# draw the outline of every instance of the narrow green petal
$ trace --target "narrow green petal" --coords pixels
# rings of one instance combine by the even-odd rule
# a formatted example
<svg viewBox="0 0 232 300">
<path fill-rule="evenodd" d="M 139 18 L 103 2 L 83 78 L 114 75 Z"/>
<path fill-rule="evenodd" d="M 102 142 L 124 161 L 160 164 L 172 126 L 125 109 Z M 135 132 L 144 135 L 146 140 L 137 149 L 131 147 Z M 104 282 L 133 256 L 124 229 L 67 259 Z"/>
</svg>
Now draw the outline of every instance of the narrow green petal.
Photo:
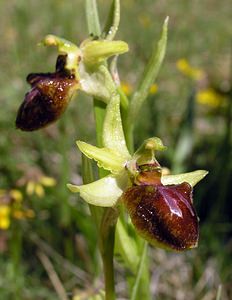
<svg viewBox="0 0 232 300">
<path fill-rule="evenodd" d="M 69 184 L 67 186 L 71 191 L 75 193 L 79 192 L 81 197 L 88 203 L 94 205 L 104 207 L 111 207 L 115 205 L 123 192 L 127 185 L 127 175 L 123 171 L 123 174 L 115 176 L 114 175 L 110 175 L 92 183 L 80 186 Z"/>
<path fill-rule="evenodd" d="M 97 162 L 98 166 L 110 171 L 115 174 L 117 174 L 122 171 L 126 162 L 125 159 L 112 149 L 106 148 L 99 148 L 86 143 L 81 141 L 77 141 L 77 145 L 82 153 L 84 153 L 88 158 L 93 159 Z"/>
<path fill-rule="evenodd" d="M 175 184 L 179 184 L 183 182 L 188 182 L 192 187 L 194 186 L 205 177 L 208 173 L 208 171 L 204 170 L 198 170 L 192 172 L 175 175 L 170 175 L 162 176 L 161 179 L 162 184 L 166 185 Z"/>
<path fill-rule="evenodd" d="M 103 128 L 103 143 L 105 147 L 113 149 L 125 158 L 130 158 L 130 155 L 127 148 L 123 130 L 121 117 L 120 110 L 120 97 L 116 94 L 111 100 L 107 106 L 106 113 L 106 115 Z"/>
</svg>

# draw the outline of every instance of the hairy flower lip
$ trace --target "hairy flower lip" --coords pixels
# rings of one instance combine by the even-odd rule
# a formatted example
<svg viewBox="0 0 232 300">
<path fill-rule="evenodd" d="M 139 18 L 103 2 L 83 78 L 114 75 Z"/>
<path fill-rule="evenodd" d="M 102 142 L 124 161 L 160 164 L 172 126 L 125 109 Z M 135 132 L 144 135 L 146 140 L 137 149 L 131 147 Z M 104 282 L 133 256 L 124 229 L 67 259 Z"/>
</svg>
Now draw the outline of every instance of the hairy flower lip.
<svg viewBox="0 0 232 300">
<path fill-rule="evenodd" d="M 19 108 L 16 120 L 16 127 L 25 131 L 33 131 L 49 125 L 58 119 L 66 109 L 73 93 L 78 88 L 78 82 L 73 74 L 65 69 L 65 62 L 66 56 L 62 55 L 57 57 L 56 72 L 52 73 L 32 73 L 27 76 L 27 82 L 31 85 L 32 89 L 26 94 L 23 102 Z"/>
<path fill-rule="evenodd" d="M 134 225 L 139 234 L 153 245 L 176 251 L 188 250 L 197 246 L 199 235 L 199 228 L 197 215 L 192 204 L 192 187 L 187 183 L 181 183 L 183 184 L 165 186 L 161 185 L 146 185 L 134 186 L 126 190 L 123 194 L 121 198 L 126 207 Z"/>
</svg>

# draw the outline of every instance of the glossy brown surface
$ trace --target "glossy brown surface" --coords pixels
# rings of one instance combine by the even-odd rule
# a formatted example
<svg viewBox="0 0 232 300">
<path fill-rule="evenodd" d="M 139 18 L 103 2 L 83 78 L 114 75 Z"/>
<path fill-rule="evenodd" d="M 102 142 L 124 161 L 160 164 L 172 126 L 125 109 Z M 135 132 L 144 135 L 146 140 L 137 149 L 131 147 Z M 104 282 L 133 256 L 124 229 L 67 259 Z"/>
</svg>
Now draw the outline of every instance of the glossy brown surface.
<svg viewBox="0 0 232 300">
<path fill-rule="evenodd" d="M 146 185 L 134 186 L 130 188 L 123 194 L 122 199 L 128 211 L 134 225 L 139 233 L 147 240 L 154 245 L 179 251 L 189 249 L 197 246 L 198 238 L 198 218 L 192 204 L 192 187 L 186 182 L 176 185 L 171 185 L 163 186 L 162 184 L 158 185 Z"/>
<path fill-rule="evenodd" d="M 26 131 L 32 131 L 44 127 L 57 120 L 66 109 L 72 95 L 77 85 L 77 80 L 65 70 L 64 71 L 65 57 L 59 56 L 57 60 L 56 69 L 55 73 L 28 74 L 27 80 L 33 88 L 26 94 L 23 102 L 19 108 L 16 120 L 16 127 Z"/>
</svg>

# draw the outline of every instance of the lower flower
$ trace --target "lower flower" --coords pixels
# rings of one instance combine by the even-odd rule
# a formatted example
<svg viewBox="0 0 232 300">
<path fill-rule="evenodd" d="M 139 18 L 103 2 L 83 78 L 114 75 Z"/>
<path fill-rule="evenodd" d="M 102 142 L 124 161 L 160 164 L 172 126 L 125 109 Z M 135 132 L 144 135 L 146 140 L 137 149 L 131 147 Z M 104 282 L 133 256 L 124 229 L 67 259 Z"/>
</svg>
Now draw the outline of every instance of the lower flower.
<svg viewBox="0 0 232 300">
<path fill-rule="evenodd" d="M 139 234 L 153 245 L 178 251 L 193 248 L 197 246 L 199 233 L 198 226 L 198 218 L 192 204 L 192 187 L 187 183 L 186 182 L 176 185 L 169 185 L 165 186 L 161 184 L 157 185 L 148 185 L 134 186 L 126 190 L 123 194 L 121 198 L 127 209 L 133 224 Z"/>
</svg>

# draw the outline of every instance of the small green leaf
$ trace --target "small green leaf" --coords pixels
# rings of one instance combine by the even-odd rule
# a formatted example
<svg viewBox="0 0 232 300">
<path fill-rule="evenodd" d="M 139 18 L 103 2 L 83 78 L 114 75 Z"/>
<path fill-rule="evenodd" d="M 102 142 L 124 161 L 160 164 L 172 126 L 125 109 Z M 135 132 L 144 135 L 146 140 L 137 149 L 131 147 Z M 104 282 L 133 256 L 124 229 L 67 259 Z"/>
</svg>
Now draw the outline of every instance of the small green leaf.
<svg viewBox="0 0 232 300">
<path fill-rule="evenodd" d="M 158 44 L 158 49 L 154 48 L 153 52 L 146 68 L 145 69 L 143 74 L 141 78 L 141 81 L 137 90 L 134 94 L 130 103 L 128 116 L 127 121 L 127 126 L 129 128 L 135 124 L 137 120 L 138 114 L 142 105 L 149 94 L 149 90 L 151 86 L 154 82 L 157 76 L 164 58 L 166 50 L 167 38 L 167 34 L 168 18 L 166 18 L 163 27 L 161 38 Z"/>
<path fill-rule="evenodd" d="M 208 173 L 208 171 L 204 170 L 198 170 L 192 172 L 174 175 L 166 175 L 161 177 L 161 181 L 163 185 L 179 184 L 185 182 L 189 183 L 192 187 L 194 186 L 205 177 Z"/>
<path fill-rule="evenodd" d="M 77 145 L 81 152 L 85 154 L 88 158 L 93 159 L 97 162 L 98 166 L 110 171 L 115 174 L 116 174 L 120 173 L 123 169 L 126 162 L 125 159 L 112 149 L 106 148 L 99 148 L 86 143 L 81 141 L 76 141 Z"/>
<path fill-rule="evenodd" d="M 118 95 L 114 95 L 114 96 L 111 100 L 107 106 L 106 113 L 103 130 L 103 143 L 105 147 L 113 149 L 114 151 L 118 152 L 118 154 L 125 158 L 130 158 L 130 155 L 127 148 L 123 130 L 122 125 L 122 123 L 120 111 L 120 98 Z"/>
<path fill-rule="evenodd" d="M 99 180 L 89 184 L 78 186 L 71 184 L 66 185 L 72 192 L 76 193 L 80 193 L 80 195 L 87 203 L 98 206 L 105 207 L 111 207 L 117 204 L 119 198 L 122 194 L 127 185 L 127 176 L 124 171 L 120 176 L 110 175 L 103 178 Z"/>
</svg>

